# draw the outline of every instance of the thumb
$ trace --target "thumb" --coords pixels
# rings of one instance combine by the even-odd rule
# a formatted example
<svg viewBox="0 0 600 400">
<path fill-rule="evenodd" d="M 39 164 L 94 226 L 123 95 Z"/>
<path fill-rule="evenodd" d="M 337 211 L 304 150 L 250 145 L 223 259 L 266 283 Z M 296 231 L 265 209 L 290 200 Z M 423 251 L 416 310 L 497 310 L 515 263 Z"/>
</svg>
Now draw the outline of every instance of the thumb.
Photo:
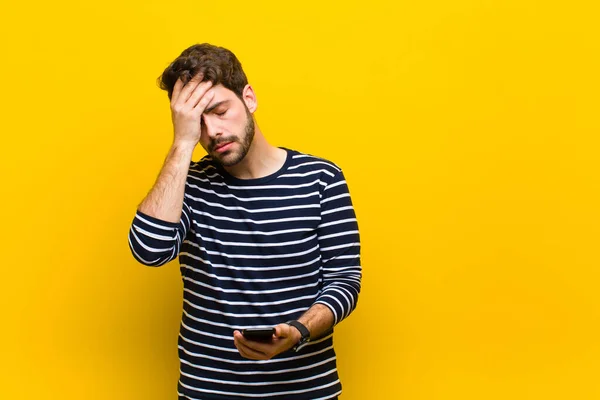
<svg viewBox="0 0 600 400">
<path fill-rule="evenodd" d="M 290 326 L 286 324 L 279 324 L 275 326 L 275 336 L 281 338 L 285 338 L 289 336 L 290 336 Z"/>
</svg>

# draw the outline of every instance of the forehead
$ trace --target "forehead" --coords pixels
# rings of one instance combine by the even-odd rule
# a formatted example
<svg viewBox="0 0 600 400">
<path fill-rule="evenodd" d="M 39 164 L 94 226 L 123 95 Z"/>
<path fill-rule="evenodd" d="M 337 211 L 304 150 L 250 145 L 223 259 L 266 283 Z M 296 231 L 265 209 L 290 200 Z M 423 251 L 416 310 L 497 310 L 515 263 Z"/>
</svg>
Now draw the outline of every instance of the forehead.
<svg viewBox="0 0 600 400">
<path fill-rule="evenodd" d="M 220 101 L 233 99 L 238 98 L 233 91 L 225 87 L 221 84 L 220 84 L 213 86 L 210 90 L 214 92 L 215 94 L 213 101 Z"/>
<path fill-rule="evenodd" d="M 241 104 L 241 99 L 238 98 L 234 92 L 230 90 L 219 84 L 209 90 L 214 93 L 214 96 L 210 102 L 205 109 L 204 114 L 208 114 L 216 110 L 219 112 L 225 107 L 227 108 Z"/>
</svg>

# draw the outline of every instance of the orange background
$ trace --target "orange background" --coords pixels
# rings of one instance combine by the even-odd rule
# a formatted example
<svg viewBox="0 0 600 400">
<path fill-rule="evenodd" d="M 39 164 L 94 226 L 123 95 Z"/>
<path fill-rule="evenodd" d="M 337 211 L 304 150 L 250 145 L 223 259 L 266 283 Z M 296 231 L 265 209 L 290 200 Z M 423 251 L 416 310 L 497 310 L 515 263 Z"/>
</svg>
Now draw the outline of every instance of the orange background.
<svg viewBox="0 0 600 400">
<path fill-rule="evenodd" d="M 258 123 L 272 143 L 329 158 L 345 169 L 359 220 L 363 244 L 364 284 L 357 311 L 337 329 L 336 341 L 345 400 L 382 399 L 430 400 L 471 399 L 600 399 L 600 275 L 599 46 L 598 4 L 590 1 L 467 0 L 304 2 L 183 2 L 129 1 L 77 2 L 3 2 L 0 15 L 2 101 L 2 269 L 0 303 L 2 307 L 0 399 L 174 399 L 178 370 L 176 344 L 181 307 L 181 282 L 176 262 L 155 270 L 136 264 L 127 247 L 127 232 L 136 207 L 151 186 L 167 152 L 172 133 L 167 96 L 155 86 L 155 78 L 188 45 L 207 41 L 230 48 L 241 60 L 259 98 Z"/>
</svg>

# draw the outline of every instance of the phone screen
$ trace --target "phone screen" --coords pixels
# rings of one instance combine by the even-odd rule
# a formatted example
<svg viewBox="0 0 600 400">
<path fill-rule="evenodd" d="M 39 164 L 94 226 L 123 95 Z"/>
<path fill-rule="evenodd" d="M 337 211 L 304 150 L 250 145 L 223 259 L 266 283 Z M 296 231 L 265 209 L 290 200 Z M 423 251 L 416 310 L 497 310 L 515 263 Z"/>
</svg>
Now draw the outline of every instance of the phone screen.
<svg viewBox="0 0 600 400">
<path fill-rule="evenodd" d="M 274 328 L 265 329 L 249 328 L 242 330 L 242 335 L 246 338 L 250 340 L 264 342 L 268 342 L 272 340 L 272 336 L 275 332 Z"/>
</svg>

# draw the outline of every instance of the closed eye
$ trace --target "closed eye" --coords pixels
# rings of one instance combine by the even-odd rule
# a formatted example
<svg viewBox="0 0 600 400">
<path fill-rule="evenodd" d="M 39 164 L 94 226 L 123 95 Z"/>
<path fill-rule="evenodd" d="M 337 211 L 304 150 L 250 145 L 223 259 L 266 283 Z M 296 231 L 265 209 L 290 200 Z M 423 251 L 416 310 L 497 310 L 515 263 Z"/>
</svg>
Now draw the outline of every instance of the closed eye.
<svg viewBox="0 0 600 400">
<path fill-rule="evenodd" d="M 213 113 L 215 109 L 217 109 L 222 110 L 224 106 L 225 108 L 229 102 L 229 100 L 223 100 L 212 105 L 204 110 L 204 114 L 206 114 Z M 223 112 L 223 114 L 227 111 L 227 109 L 226 108 Z M 222 115 L 222 114 L 216 114 L 218 115 Z"/>
</svg>

